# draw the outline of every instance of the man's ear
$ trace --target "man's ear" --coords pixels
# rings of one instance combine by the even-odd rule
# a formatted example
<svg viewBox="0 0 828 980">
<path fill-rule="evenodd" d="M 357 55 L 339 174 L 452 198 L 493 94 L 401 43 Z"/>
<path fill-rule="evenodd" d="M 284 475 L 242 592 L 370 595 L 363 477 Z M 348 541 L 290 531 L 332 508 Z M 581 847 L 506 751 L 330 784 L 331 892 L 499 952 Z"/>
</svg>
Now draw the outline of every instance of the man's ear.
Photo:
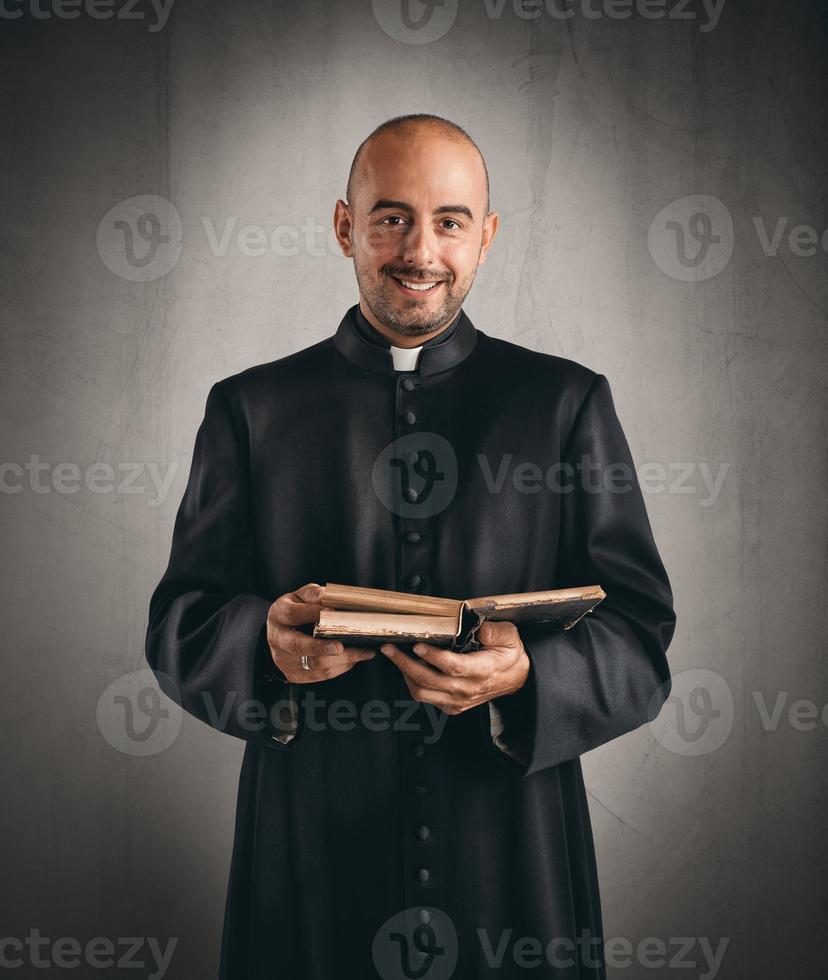
<svg viewBox="0 0 828 980">
<path fill-rule="evenodd" d="M 487 253 L 496 235 L 499 223 L 499 218 L 497 212 L 490 212 L 484 220 L 480 258 L 478 264 L 482 264 L 485 262 Z"/>
<path fill-rule="evenodd" d="M 333 225 L 336 238 L 343 255 L 347 257 L 353 257 L 353 243 L 352 238 L 353 226 L 351 209 L 347 203 L 340 199 L 336 203 L 333 219 Z"/>
</svg>

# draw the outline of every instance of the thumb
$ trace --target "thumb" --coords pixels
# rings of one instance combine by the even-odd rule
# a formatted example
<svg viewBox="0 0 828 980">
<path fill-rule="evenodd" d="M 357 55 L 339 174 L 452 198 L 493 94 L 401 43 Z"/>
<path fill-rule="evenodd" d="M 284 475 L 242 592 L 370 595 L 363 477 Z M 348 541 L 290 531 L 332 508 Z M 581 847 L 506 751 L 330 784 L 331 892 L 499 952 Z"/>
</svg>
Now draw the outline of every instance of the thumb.
<svg viewBox="0 0 828 980">
<path fill-rule="evenodd" d="M 323 591 L 323 587 L 316 583 L 308 583 L 295 591 L 294 595 L 303 602 L 310 603 L 318 602 L 321 597 Z"/>
<path fill-rule="evenodd" d="M 496 622 L 486 620 L 479 628 L 477 637 L 484 646 L 513 647 L 519 646 L 519 636 L 517 628 L 514 623 L 506 621 Z"/>
</svg>

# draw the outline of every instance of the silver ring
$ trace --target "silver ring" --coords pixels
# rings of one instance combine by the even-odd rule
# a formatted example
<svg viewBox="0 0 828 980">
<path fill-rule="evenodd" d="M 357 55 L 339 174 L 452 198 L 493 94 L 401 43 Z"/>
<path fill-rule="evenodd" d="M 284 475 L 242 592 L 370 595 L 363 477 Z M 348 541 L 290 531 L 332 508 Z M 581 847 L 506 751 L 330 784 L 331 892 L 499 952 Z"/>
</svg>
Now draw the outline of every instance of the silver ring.
<svg viewBox="0 0 828 980">
<path fill-rule="evenodd" d="M 301 658 L 301 665 L 304 670 L 308 671 L 312 670 L 307 656 L 303 655 Z"/>
</svg>

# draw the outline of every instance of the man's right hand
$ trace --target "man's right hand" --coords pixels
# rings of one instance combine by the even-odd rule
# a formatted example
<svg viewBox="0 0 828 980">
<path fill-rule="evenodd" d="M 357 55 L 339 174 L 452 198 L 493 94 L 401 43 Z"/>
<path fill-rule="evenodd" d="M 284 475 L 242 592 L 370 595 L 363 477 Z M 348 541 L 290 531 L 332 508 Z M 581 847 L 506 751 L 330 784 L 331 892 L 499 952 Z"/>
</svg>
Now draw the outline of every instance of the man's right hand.
<svg viewBox="0 0 828 980">
<path fill-rule="evenodd" d="M 267 639 L 273 662 L 290 682 L 300 684 L 329 680 L 347 672 L 358 662 L 372 659 L 377 655 L 373 649 L 358 647 L 345 647 L 341 642 L 312 638 L 295 627 L 317 622 L 322 606 L 318 601 L 323 588 L 315 583 L 309 583 L 297 590 L 280 596 L 270 607 L 267 619 Z M 302 657 L 306 657 L 311 670 L 302 667 Z"/>
</svg>

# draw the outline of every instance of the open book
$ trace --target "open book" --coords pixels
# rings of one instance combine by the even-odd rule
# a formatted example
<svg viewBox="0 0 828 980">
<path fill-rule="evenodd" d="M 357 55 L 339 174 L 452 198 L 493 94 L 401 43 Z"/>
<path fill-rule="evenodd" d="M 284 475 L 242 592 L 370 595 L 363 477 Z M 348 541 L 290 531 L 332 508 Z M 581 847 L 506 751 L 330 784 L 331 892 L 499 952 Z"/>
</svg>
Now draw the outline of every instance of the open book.
<svg viewBox="0 0 828 980">
<path fill-rule="evenodd" d="M 313 631 L 314 637 L 339 640 L 348 645 L 372 646 L 385 642 L 412 643 L 420 641 L 464 653 L 479 649 L 476 633 L 483 620 L 508 620 L 516 624 L 546 622 L 560 629 L 569 629 L 596 606 L 606 595 L 600 586 L 489 596 L 458 600 L 362 587 L 327 583 L 319 600 L 323 608 Z"/>
</svg>

